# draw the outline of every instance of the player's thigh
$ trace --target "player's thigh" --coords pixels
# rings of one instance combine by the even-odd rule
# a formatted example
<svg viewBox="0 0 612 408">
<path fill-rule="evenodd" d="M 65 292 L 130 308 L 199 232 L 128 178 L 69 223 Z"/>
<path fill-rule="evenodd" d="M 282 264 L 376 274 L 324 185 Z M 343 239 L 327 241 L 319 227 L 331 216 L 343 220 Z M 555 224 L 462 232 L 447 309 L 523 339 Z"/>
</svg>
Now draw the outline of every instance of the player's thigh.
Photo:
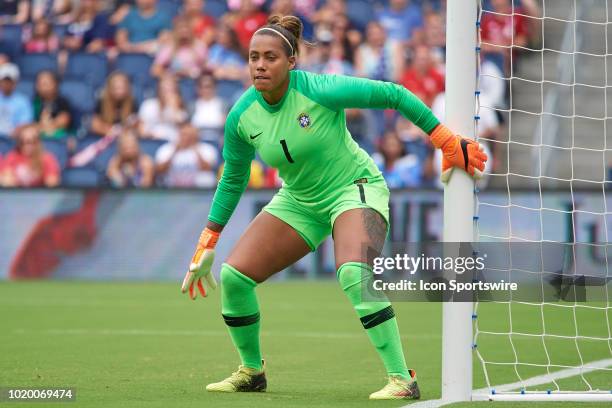
<svg viewBox="0 0 612 408">
<path fill-rule="evenodd" d="M 247 229 L 235 245 L 226 261 L 229 264 L 245 275 L 258 282 L 262 282 L 272 275 L 284 269 L 297 261 L 310 252 L 310 247 L 298 233 L 288 224 L 269 213 L 261 211 L 250 224 Z"/>
<path fill-rule="evenodd" d="M 374 258 L 379 256 L 383 248 L 387 232 L 387 223 L 381 214 L 372 208 L 353 208 L 343 212 L 335 219 L 333 230 L 335 260 L 337 269 L 343 264 L 347 262 L 358 262 L 372 264 Z"/>
</svg>

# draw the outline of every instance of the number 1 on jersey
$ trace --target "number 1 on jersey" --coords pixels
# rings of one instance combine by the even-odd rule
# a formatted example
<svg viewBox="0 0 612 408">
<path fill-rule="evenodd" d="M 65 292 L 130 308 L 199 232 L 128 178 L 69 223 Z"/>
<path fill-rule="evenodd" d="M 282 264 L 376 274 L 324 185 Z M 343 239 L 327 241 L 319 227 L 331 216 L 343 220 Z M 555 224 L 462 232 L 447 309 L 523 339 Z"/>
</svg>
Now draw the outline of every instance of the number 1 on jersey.
<svg viewBox="0 0 612 408">
<path fill-rule="evenodd" d="M 294 161 L 289 152 L 287 144 L 285 140 L 283 138 L 280 142 L 282 146 L 284 153 L 289 163 L 294 163 Z"/>
</svg>

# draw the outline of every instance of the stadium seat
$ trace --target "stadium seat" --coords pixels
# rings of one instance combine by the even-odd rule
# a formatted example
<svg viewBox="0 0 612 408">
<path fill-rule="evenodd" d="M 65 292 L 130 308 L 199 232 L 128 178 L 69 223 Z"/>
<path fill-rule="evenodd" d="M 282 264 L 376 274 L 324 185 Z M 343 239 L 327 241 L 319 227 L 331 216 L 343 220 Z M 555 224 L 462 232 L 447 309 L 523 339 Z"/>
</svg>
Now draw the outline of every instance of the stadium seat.
<svg viewBox="0 0 612 408">
<path fill-rule="evenodd" d="M 140 139 L 139 142 L 141 152 L 146 154 L 154 158 L 156 153 L 160 146 L 168 142 L 163 140 L 147 139 Z"/>
<path fill-rule="evenodd" d="M 16 87 L 16 91 L 28 97 L 29 100 L 33 100 L 35 93 L 35 83 L 33 79 L 21 79 L 17 82 Z"/>
<path fill-rule="evenodd" d="M 102 181 L 102 176 L 94 167 L 78 167 L 76 168 L 71 168 L 65 169 L 62 173 L 62 185 L 66 187 L 79 187 L 77 188 L 95 187 L 100 185 Z"/>
<path fill-rule="evenodd" d="M 45 150 L 53 154 L 59 163 L 61 169 L 65 168 L 68 158 L 68 151 L 67 146 L 65 140 L 43 139 L 42 142 Z"/>
<path fill-rule="evenodd" d="M 243 91 L 244 87 L 240 81 L 228 80 L 220 80 L 217 84 L 217 94 L 223 99 L 232 103 L 236 100 L 239 94 Z"/>
<path fill-rule="evenodd" d="M 179 88 L 181 96 L 184 102 L 188 105 L 193 103 L 197 98 L 197 86 L 196 82 L 192 79 L 184 78 L 179 81 Z"/>
<path fill-rule="evenodd" d="M 78 129 L 82 124 L 83 117 L 93 112 L 96 102 L 93 87 L 87 83 L 77 80 L 64 80 L 60 85 L 60 94 L 67 98 L 71 106 L 71 112 L 73 128 Z"/>
<path fill-rule="evenodd" d="M 115 69 L 124 73 L 133 81 L 146 86 L 153 81 L 150 72 L 151 66 L 153 61 L 152 57 L 146 54 L 136 53 L 122 53 L 117 58 L 115 65 Z"/>
<path fill-rule="evenodd" d="M 228 11 L 227 2 L 224 0 L 208 0 L 205 2 L 204 11 L 205 13 L 217 19 L 224 15 Z"/>
<path fill-rule="evenodd" d="M 20 55 L 22 51 L 22 26 L 20 25 L 6 24 L 8 25 L 0 25 L 0 52 L 8 55 L 12 60 L 16 60 Z"/>
<path fill-rule="evenodd" d="M 18 63 L 20 70 L 21 78 L 34 79 L 39 72 L 43 70 L 50 70 L 54 72 L 58 72 L 58 66 L 57 55 L 53 53 L 38 53 L 36 54 L 24 54 L 18 59 Z"/>
<path fill-rule="evenodd" d="M 71 79 L 88 82 L 96 91 L 104 85 L 108 72 L 108 62 L 105 54 L 81 53 L 74 53 L 69 55 L 65 73 L 64 74 L 64 79 Z"/>
<path fill-rule="evenodd" d="M 14 148 L 14 139 L 8 137 L 3 135 L 4 136 L 0 136 L 0 154 L 4 156 L 6 154 L 11 150 Z"/>
<path fill-rule="evenodd" d="M 76 80 L 65 80 L 60 85 L 60 93 L 67 98 L 74 110 L 77 110 L 82 113 L 92 113 L 95 107 L 95 97 L 93 87 L 86 83 Z"/>
<path fill-rule="evenodd" d="M 346 8 L 347 10 L 347 15 L 349 19 L 355 26 L 359 31 L 364 31 L 369 21 L 372 20 L 375 15 L 375 13 L 371 2 L 366 0 L 348 0 Z"/>
</svg>

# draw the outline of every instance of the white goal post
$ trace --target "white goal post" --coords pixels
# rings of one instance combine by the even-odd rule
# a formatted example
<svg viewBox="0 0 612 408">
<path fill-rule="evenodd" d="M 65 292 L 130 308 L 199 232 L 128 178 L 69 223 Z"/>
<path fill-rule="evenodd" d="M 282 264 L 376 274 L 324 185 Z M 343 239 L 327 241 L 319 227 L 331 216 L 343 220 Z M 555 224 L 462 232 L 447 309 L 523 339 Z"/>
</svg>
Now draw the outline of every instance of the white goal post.
<svg viewBox="0 0 612 408">
<path fill-rule="evenodd" d="M 542 219 L 543 210 L 571 218 L 571 238 L 578 242 L 573 217 L 576 213 L 575 188 L 586 187 L 599 191 L 603 209 L 582 211 L 589 216 L 600 217 L 604 232 L 601 239 L 606 260 L 606 278 L 612 278 L 612 269 L 607 264 L 609 241 L 607 236 L 612 215 L 608 207 L 610 182 L 606 178 L 606 165 L 611 166 L 612 144 L 607 141 L 608 101 L 608 60 L 612 61 L 612 50 L 608 50 L 609 0 L 535 0 L 542 8 L 542 14 L 535 16 L 541 29 L 538 49 L 512 43 L 511 49 L 517 48 L 541 57 L 541 78 L 522 77 L 510 51 L 510 72 L 501 77 L 509 86 L 509 102 L 506 108 L 480 106 L 478 73 L 481 59 L 480 21 L 483 13 L 497 13 L 483 10 L 484 0 L 448 0 L 446 15 L 446 124 L 455 131 L 468 137 L 476 137 L 480 108 L 498 110 L 508 123 L 508 137 L 492 142 L 501 144 L 507 173 L 494 175 L 506 180 L 501 185 L 511 195 L 513 177 L 525 180 L 525 189 L 540 197 L 537 206 L 511 202 L 510 196 L 505 204 L 480 202 L 473 181 L 463 172 L 454 172 L 444 191 L 444 242 L 487 241 L 490 237 L 476 225 L 484 222 L 481 209 L 492 208 L 510 212 L 517 208 L 534 212 Z M 443 306 L 441 400 L 416 404 L 424 406 L 438 406 L 461 401 L 606 401 L 612 404 L 612 307 L 606 291 L 606 298 L 602 304 L 592 307 L 576 303 L 565 306 L 573 315 L 575 336 L 556 335 L 547 330 L 544 320 L 545 308 L 554 306 L 544 301 L 526 304 L 541 311 L 542 323 L 531 334 L 512 328 L 512 314 L 509 332 L 501 334 L 478 327 L 478 305 L 466 302 L 456 303 L 445 302 Z M 514 356 L 514 361 L 500 362 L 477 348 L 478 339 L 485 335 L 496 335 L 508 340 Z M 522 362 L 513 342 L 514 336 L 531 336 L 541 342 L 545 355 L 542 363 Z M 589 308 L 603 315 L 601 335 L 585 335 L 579 332 L 580 308 Z M 546 340 L 565 340 L 574 342 L 578 359 L 576 364 L 555 361 L 549 352 L 552 347 Z M 605 47 L 598 51 L 580 49 L 579 31 L 581 26 L 599 28 L 605 37 Z M 525 108 L 513 93 L 513 81 L 523 81 L 526 86 L 538 87 L 540 96 L 534 109 Z M 603 91 L 603 112 L 584 113 L 580 105 L 584 101 L 577 96 L 583 89 Z M 551 187 L 557 191 L 566 191 L 572 202 L 568 210 L 546 208 L 544 202 Z M 593 165 L 601 167 L 602 178 L 596 168 L 593 177 L 581 175 L 582 169 L 574 161 L 583 153 L 596 155 L 604 160 Z M 579 74 L 581 69 L 587 69 L 588 63 L 579 59 L 583 56 L 591 57 L 603 66 L 598 83 L 586 83 Z M 600 145 L 583 147 L 580 142 L 579 119 L 601 127 L 601 132 L 588 134 L 593 138 L 599 138 Z M 545 34 L 553 24 L 568 26 L 563 32 L 571 49 L 550 46 Z M 517 373 L 513 381 L 498 382 L 488 370 L 505 364 Z M 561 153 L 569 155 L 566 173 L 550 170 L 550 160 Z M 583 338 L 602 346 L 601 359 L 592 360 L 581 342 Z M 589 7 L 597 2 L 601 15 L 604 9 L 606 16 L 598 20 L 588 20 L 588 14 L 580 15 L 580 7 Z M 565 98 L 554 93 L 566 92 L 573 106 L 566 112 L 556 111 L 551 101 Z M 502 238 L 508 241 L 546 242 L 542 225 L 539 238 L 521 237 L 511 231 Z M 515 125 L 519 116 L 534 117 L 534 132 L 524 135 L 524 128 Z M 485 388 L 474 390 L 472 373 L 477 370 L 484 371 Z M 549 72 L 572 69 L 566 84 L 557 76 L 548 78 Z M 535 168 L 521 173 L 510 161 L 517 158 L 527 161 L 522 166 Z M 521 367 L 542 369 L 544 374 L 524 377 Z M 591 383 L 589 373 L 599 374 L 606 386 L 596 386 Z M 562 7 L 559 3 L 567 3 L 567 16 L 553 14 L 551 9 Z M 566 129 L 568 144 L 556 139 L 564 136 L 546 134 L 549 128 L 560 134 Z M 522 0 L 509 0 L 512 4 L 512 18 Z M 531 155 L 513 153 L 520 148 L 528 149 Z M 576 389 L 563 380 L 575 378 Z M 551 60 L 558 61 L 558 67 L 548 67 Z M 550 242 L 564 243 L 562 239 L 556 238 Z M 509 343 L 504 340 L 499 347 L 505 347 Z M 507 306 L 510 311 L 513 306 L 512 299 Z M 547 12 L 546 7 L 556 1 Z M 549 388 L 538 389 L 539 384 Z"/>
</svg>

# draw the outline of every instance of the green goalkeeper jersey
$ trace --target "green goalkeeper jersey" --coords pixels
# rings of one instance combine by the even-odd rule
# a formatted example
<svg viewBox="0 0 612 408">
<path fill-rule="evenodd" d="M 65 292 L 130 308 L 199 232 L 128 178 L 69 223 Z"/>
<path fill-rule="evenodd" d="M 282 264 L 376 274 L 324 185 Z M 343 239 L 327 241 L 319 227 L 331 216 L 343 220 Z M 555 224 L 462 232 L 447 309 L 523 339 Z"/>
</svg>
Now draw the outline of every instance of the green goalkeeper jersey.
<svg viewBox="0 0 612 408">
<path fill-rule="evenodd" d="M 254 87 L 250 87 L 233 106 L 225 123 L 223 154 L 225 162 L 223 174 L 213 199 L 209 220 L 221 225 L 226 225 L 249 181 L 251 163 L 257 151 L 266 164 L 277 169 L 283 182 L 282 188 L 287 190 L 299 201 L 307 203 L 317 203 L 334 192 L 360 178 L 382 178 L 381 173 L 371 158 L 352 138 L 347 128 L 344 108 L 395 109 L 428 134 L 440 123 L 428 107 L 413 94 L 402 86 L 396 84 L 359 78 L 333 75 L 319 75 L 293 69 L 290 73 L 288 90 L 277 104 L 271 106 Z"/>
</svg>

